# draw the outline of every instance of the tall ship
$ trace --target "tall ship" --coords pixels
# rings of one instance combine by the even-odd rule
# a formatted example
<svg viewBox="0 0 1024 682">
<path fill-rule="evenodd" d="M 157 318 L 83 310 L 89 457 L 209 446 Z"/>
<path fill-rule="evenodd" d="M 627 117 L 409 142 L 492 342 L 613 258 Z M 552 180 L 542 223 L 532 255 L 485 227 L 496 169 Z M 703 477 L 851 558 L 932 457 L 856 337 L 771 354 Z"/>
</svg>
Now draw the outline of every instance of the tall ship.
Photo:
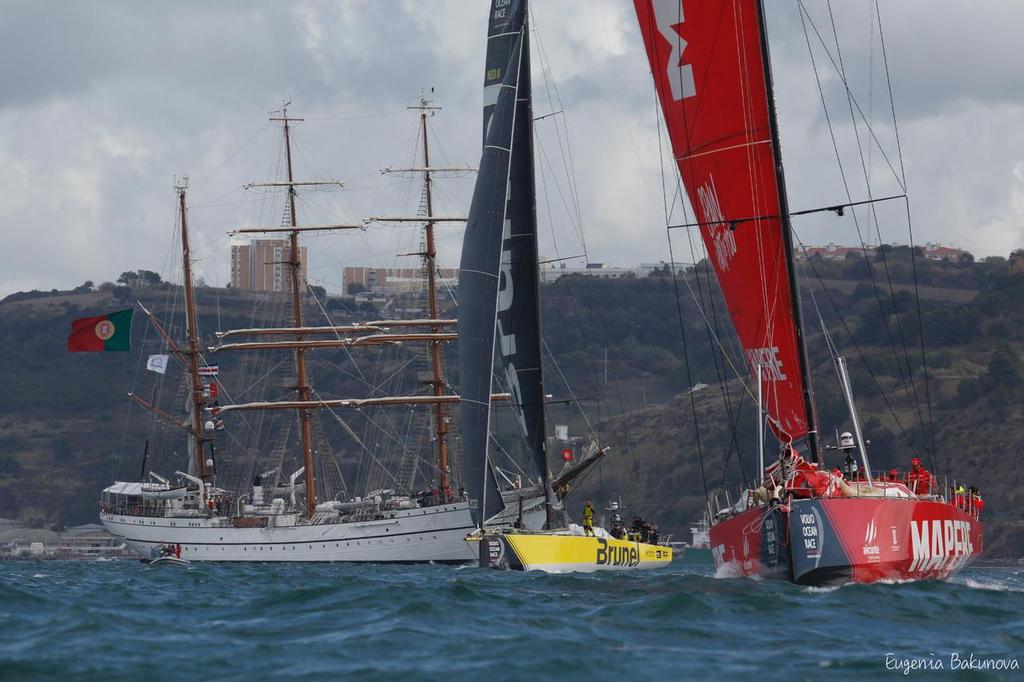
<svg viewBox="0 0 1024 682">
<path fill-rule="evenodd" d="M 478 544 L 481 567 L 556 572 L 657 568 L 671 562 L 672 550 L 645 537 L 611 534 L 593 524 L 592 505 L 581 526 L 570 526 L 557 491 L 565 489 L 568 481 L 552 476 L 548 461 L 539 282 L 528 0 L 493 0 L 489 12 L 484 86 L 483 151 L 467 222 L 460 265 L 460 308 L 458 324 L 461 429 L 465 461 L 465 479 L 478 529 L 470 538 Z M 539 531 L 520 523 L 491 528 L 483 521 L 507 512 L 507 500 L 500 490 L 491 443 L 495 409 L 501 409 L 492 387 L 495 373 L 509 391 L 504 406 L 512 411 L 515 427 L 527 445 L 532 476 L 543 483 L 544 525 Z M 592 458 L 580 462 L 577 469 L 597 461 Z"/>
<path fill-rule="evenodd" d="M 796 268 L 793 231 L 780 148 L 763 0 L 633 0 L 678 171 L 696 219 L 680 228 L 699 230 L 746 361 L 748 392 L 758 407 L 758 457 L 755 480 L 737 499 L 710 502 L 709 545 L 721 573 L 783 579 L 808 586 L 901 579 L 946 579 L 982 552 L 982 523 L 970 500 L 937 488 L 933 475 L 884 478 L 874 475 L 844 359 L 825 334 L 852 433 L 843 433 L 831 447 L 823 443 L 815 405 Z M 798 213 L 829 211 L 839 214 L 886 199 L 870 198 Z M 826 463 L 826 449 L 840 452 L 859 465 L 843 471 Z M 764 460 L 765 431 L 778 443 L 778 456 Z M 909 461 L 915 452 L 886 453 L 892 460 Z"/>
<path fill-rule="evenodd" d="M 304 317 L 305 288 L 300 234 L 336 230 L 363 229 L 365 225 L 299 225 L 296 199 L 300 190 L 325 183 L 293 178 L 291 127 L 302 118 L 288 116 L 287 106 L 270 119 L 282 125 L 286 176 L 281 180 L 249 185 L 282 189 L 287 193 L 284 226 L 239 229 L 233 233 L 284 236 L 287 240 L 283 263 L 289 279 L 291 326 L 231 330 L 218 333 L 219 343 L 211 348 L 202 348 L 193 280 L 187 202 L 188 179 L 176 185 L 184 285 L 185 343 L 178 344 L 150 311 L 143 309 L 163 339 L 167 353 L 187 376 L 186 420 L 162 410 L 152 401 L 133 394 L 132 398 L 166 423 L 181 427 L 188 442 L 188 466 L 166 475 L 150 470 L 144 481 L 116 482 L 102 491 L 100 518 L 104 526 L 142 556 L 163 545 L 179 545 L 183 559 L 194 561 L 466 562 L 475 558 L 475 549 L 463 539 L 473 525 L 466 496 L 459 488 L 450 458 L 449 408 L 460 400 L 452 391 L 443 372 L 441 345 L 454 340 L 454 320 L 441 318 L 437 302 L 437 269 L 434 229 L 437 222 L 457 218 L 433 216 L 431 175 L 446 170 L 430 166 L 426 118 L 435 108 L 424 98 L 417 107 L 423 140 L 422 165 L 405 170 L 424 177 L 422 215 L 381 219 L 391 222 L 415 221 L 423 226 L 423 256 L 427 294 L 425 318 L 380 320 L 348 325 L 309 326 Z M 314 412 L 392 407 L 430 408 L 436 459 L 430 484 L 418 492 L 393 486 L 347 496 L 328 489 L 323 457 L 319 456 Z M 400 344 L 427 344 L 430 370 L 425 390 L 414 395 L 380 396 L 352 399 L 322 399 L 312 386 L 307 355 L 318 350 L 378 348 Z M 236 412 L 292 411 L 297 417 L 301 464 L 295 471 L 284 471 L 283 442 L 263 445 L 262 459 L 250 485 L 229 488 L 219 484 L 214 453 L 215 434 Z M 210 387 L 218 367 L 210 361 L 215 353 L 291 352 L 294 372 L 291 399 L 220 405 Z M 510 479 L 501 487 L 511 512 L 488 519 L 488 523 L 537 523 L 537 509 L 544 496 L 538 487 Z"/>
</svg>

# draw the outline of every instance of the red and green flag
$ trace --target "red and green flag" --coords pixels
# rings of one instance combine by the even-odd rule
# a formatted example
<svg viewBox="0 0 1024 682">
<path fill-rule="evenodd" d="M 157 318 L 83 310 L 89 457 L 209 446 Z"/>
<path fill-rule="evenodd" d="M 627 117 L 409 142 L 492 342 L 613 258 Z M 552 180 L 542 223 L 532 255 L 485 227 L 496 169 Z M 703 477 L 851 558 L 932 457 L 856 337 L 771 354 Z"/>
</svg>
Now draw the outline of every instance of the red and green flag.
<svg viewBox="0 0 1024 682">
<path fill-rule="evenodd" d="M 72 323 L 72 329 L 67 341 L 67 351 L 74 352 L 130 351 L 131 323 L 134 309 L 130 308 L 100 316 L 75 319 Z"/>
</svg>

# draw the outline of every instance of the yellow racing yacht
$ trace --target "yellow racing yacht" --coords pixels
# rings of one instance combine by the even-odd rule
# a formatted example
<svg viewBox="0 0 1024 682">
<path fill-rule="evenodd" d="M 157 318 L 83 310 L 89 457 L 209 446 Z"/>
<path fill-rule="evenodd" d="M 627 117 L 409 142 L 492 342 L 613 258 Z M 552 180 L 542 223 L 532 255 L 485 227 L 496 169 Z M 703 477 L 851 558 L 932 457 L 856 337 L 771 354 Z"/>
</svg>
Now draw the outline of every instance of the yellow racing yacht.
<svg viewBox="0 0 1024 682">
<path fill-rule="evenodd" d="M 460 265 L 458 340 L 459 346 L 460 418 L 466 486 L 477 529 L 466 540 L 477 545 L 481 567 L 562 572 L 655 568 L 670 563 L 673 551 L 644 532 L 626 533 L 617 515 L 613 534 L 587 523 L 587 529 L 566 523 L 560 499 L 556 498 L 548 464 L 539 297 L 537 229 L 528 13 L 526 0 L 493 0 L 489 12 L 483 112 L 484 147 L 465 232 Z M 490 458 L 492 421 L 492 383 L 495 373 L 507 387 L 507 407 L 511 409 L 529 453 L 533 472 L 544 485 L 546 523 L 543 530 L 525 530 L 522 523 L 483 528 L 482 520 L 496 517 L 505 507 Z M 495 368 L 495 356 L 500 357 L 500 366 Z M 559 486 L 559 498 L 567 492 Z"/>
</svg>

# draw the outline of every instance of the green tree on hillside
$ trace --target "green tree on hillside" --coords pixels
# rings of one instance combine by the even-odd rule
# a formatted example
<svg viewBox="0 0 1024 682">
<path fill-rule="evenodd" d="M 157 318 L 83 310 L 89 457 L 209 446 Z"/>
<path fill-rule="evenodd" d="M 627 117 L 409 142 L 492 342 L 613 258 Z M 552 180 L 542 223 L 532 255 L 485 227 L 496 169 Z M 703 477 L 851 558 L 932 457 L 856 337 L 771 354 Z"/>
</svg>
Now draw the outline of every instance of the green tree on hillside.
<svg viewBox="0 0 1024 682">
<path fill-rule="evenodd" d="M 74 459 L 74 450 L 70 442 L 66 436 L 61 436 L 53 441 L 52 450 L 54 458 L 58 463 L 71 463 Z"/>
<path fill-rule="evenodd" d="M 19 460 L 12 455 L 8 454 L 0 454 L 0 477 L 16 476 L 21 473 L 22 468 Z"/>
<path fill-rule="evenodd" d="M 139 270 L 138 274 L 145 286 L 154 287 L 159 285 L 162 281 L 161 276 L 156 272 L 145 270 Z"/>
<path fill-rule="evenodd" d="M 982 378 L 983 387 L 987 389 L 992 397 L 1002 400 L 1019 398 L 1024 392 L 1024 362 L 1016 349 L 1008 344 L 1003 344 L 996 351 L 990 359 L 986 373 Z"/>
</svg>

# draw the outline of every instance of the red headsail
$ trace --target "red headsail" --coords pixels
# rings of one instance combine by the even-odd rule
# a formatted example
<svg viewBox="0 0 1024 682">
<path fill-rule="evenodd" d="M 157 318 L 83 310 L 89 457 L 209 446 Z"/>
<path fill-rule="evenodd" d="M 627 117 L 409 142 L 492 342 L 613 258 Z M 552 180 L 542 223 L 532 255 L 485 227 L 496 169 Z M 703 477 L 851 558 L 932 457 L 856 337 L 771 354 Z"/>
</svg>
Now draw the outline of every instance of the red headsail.
<svg viewBox="0 0 1024 682">
<path fill-rule="evenodd" d="M 756 0 L 633 0 L 678 167 L 752 375 L 756 376 L 756 365 L 761 364 L 765 406 L 781 439 L 798 439 L 808 434 L 808 420 L 780 212 L 780 203 Z"/>
</svg>

